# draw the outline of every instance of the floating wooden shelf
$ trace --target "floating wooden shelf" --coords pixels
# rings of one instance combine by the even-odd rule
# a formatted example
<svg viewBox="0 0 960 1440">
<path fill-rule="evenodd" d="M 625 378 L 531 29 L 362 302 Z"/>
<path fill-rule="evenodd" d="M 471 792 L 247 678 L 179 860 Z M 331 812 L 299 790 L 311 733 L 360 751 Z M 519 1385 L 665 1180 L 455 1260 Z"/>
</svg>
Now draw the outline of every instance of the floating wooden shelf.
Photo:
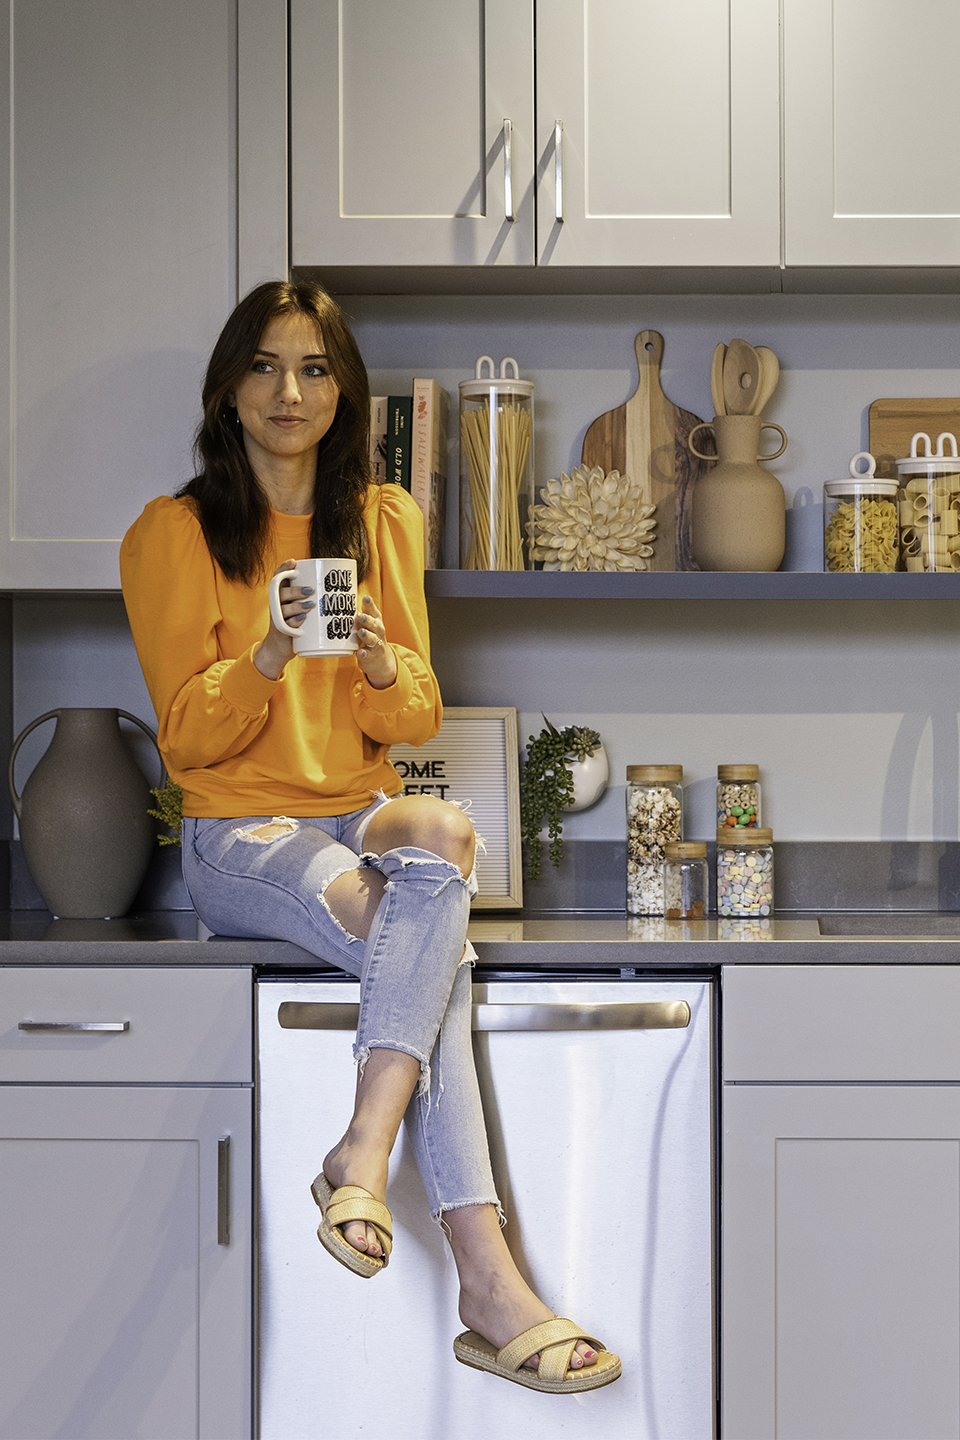
<svg viewBox="0 0 960 1440">
<path fill-rule="evenodd" d="M 573 573 L 534 571 L 485 571 L 431 570 L 426 572 L 426 595 L 431 598 L 551 599 L 828 600 L 868 600 L 949 599 L 960 598 L 960 573 L 829 574 L 817 572 L 731 573 L 668 572 L 652 573 Z"/>
</svg>

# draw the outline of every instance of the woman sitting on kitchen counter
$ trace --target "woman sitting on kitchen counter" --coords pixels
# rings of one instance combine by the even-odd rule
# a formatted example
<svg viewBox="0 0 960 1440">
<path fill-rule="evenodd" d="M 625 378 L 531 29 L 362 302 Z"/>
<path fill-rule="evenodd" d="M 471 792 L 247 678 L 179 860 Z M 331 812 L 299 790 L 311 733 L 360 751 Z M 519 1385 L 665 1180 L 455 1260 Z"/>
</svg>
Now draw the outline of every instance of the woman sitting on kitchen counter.
<svg viewBox="0 0 960 1440">
<path fill-rule="evenodd" d="M 368 462 L 369 388 L 364 364 L 338 306 L 312 282 L 275 282 L 257 287 L 234 310 L 214 348 L 203 388 L 203 417 L 195 443 L 201 472 L 175 496 L 152 501 L 124 538 L 121 554 L 123 592 L 137 650 L 159 722 L 159 744 L 171 778 L 183 789 L 183 866 L 186 883 L 199 917 L 214 932 L 290 940 L 361 979 L 354 1116 L 312 1185 L 322 1216 L 319 1237 L 330 1254 L 360 1276 L 374 1276 L 389 1263 L 392 1221 L 385 1204 L 389 1157 L 405 1112 L 430 1206 L 449 1238 L 460 1280 L 460 1318 L 470 1328 L 453 1343 L 457 1359 L 535 1388 L 565 1393 L 609 1383 L 620 1374 L 620 1360 L 571 1323 L 557 1318 L 523 1281 L 503 1239 L 472 1052 L 471 1029 L 471 946 L 466 942 L 475 848 L 473 827 L 457 806 L 429 796 L 406 797 L 387 753 L 394 742 L 421 744 L 437 733 L 443 711 L 430 665 L 420 510 L 399 486 L 372 484 Z M 303 658 L 269 615 L 267 581 L 306 557 L 350 557 L 357 562 L 359 606 L 356 656 Z M 279 591 L 282 614 L 296 628 L 317 602 L 309 590 L 284 582 Z"/>
</svg>

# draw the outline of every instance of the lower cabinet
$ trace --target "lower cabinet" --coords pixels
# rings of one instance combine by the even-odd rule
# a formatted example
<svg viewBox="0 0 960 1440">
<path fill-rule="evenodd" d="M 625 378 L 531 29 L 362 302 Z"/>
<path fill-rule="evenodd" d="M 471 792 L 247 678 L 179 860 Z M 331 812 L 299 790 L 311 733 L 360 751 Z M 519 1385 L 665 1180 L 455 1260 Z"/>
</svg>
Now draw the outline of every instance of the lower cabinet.
<svg viewBox="0 0 960 1440">
<path fill-rule="evenodd" d="M 29 1071 L 32 1083 L 0 1083 L 0 1436 L 4 1440 L 193 1440 L 241 1440 L 252 1433 L 252 1090 L 249 1062 L 236 1062 L 252 1045 L 250 974 L 245 971 L 61 970 L 21 971 L 0 971 L 0 1072 Z M 159 1079 L 152 1043 L 165 1026 L 176 1032 L 166 1082 Z M 88 1072 L 69 1083 L 52 1083 L 63 1073 Z M 126 1070 L 121 1081 L 90 1078 Z M 32 1078 L 44 1063 L 47 1083 Z"/>
<path fill-rule="evenodd" d="M 730 967 L 724 975 L 722 1416 L 725 1440 L 943 1440 L 960 1435 L 960 1013 L 960 971 L 947 967 L 749 967 Z"/>
</svg>

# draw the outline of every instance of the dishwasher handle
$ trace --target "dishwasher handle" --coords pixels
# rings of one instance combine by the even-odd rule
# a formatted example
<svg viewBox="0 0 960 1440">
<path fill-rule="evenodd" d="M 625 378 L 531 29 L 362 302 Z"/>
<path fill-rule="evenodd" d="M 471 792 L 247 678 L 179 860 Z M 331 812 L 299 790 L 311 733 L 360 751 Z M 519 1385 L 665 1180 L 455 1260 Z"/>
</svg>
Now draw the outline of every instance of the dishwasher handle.
<svg viewBox="0 0 960 1440">
<path fill-rule="evenodd" d="M 640 1001 L 624 1003 L 481 1003 L 473 1005 L 472 1030 L 481 1032 L 586 1031 L 676 1029 L 688 1027 L 692 1015 L 687 1001 Z M 340 1002 L 304 1002 L 284 1001 L 278 1008 L 278 1020 L 281 1028 L 319 1030 L 356 1030 L 360 1005 Z"/>
</svg>

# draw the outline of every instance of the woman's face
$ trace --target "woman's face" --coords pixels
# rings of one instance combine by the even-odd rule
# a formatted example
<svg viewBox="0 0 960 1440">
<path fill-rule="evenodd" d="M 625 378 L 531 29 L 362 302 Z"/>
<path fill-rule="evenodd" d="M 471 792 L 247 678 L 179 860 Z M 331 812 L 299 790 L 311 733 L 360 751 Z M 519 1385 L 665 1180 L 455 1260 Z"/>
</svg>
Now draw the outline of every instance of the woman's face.
<svg viewBox="0 0 960 1440">
<path fill-rule="evenodd" d="M 247 455 L 256 473 L 259 460 L 273 469 L 277 460 L 299 460 L 315 450 L 333 422 L 341 389 L 330 373 L 321 332 L 314 322 L 299 313 L 277 316 L 265 328 L 249 370 L 228 399 L 235 406 L 244 431 Z"/>
</svg>

